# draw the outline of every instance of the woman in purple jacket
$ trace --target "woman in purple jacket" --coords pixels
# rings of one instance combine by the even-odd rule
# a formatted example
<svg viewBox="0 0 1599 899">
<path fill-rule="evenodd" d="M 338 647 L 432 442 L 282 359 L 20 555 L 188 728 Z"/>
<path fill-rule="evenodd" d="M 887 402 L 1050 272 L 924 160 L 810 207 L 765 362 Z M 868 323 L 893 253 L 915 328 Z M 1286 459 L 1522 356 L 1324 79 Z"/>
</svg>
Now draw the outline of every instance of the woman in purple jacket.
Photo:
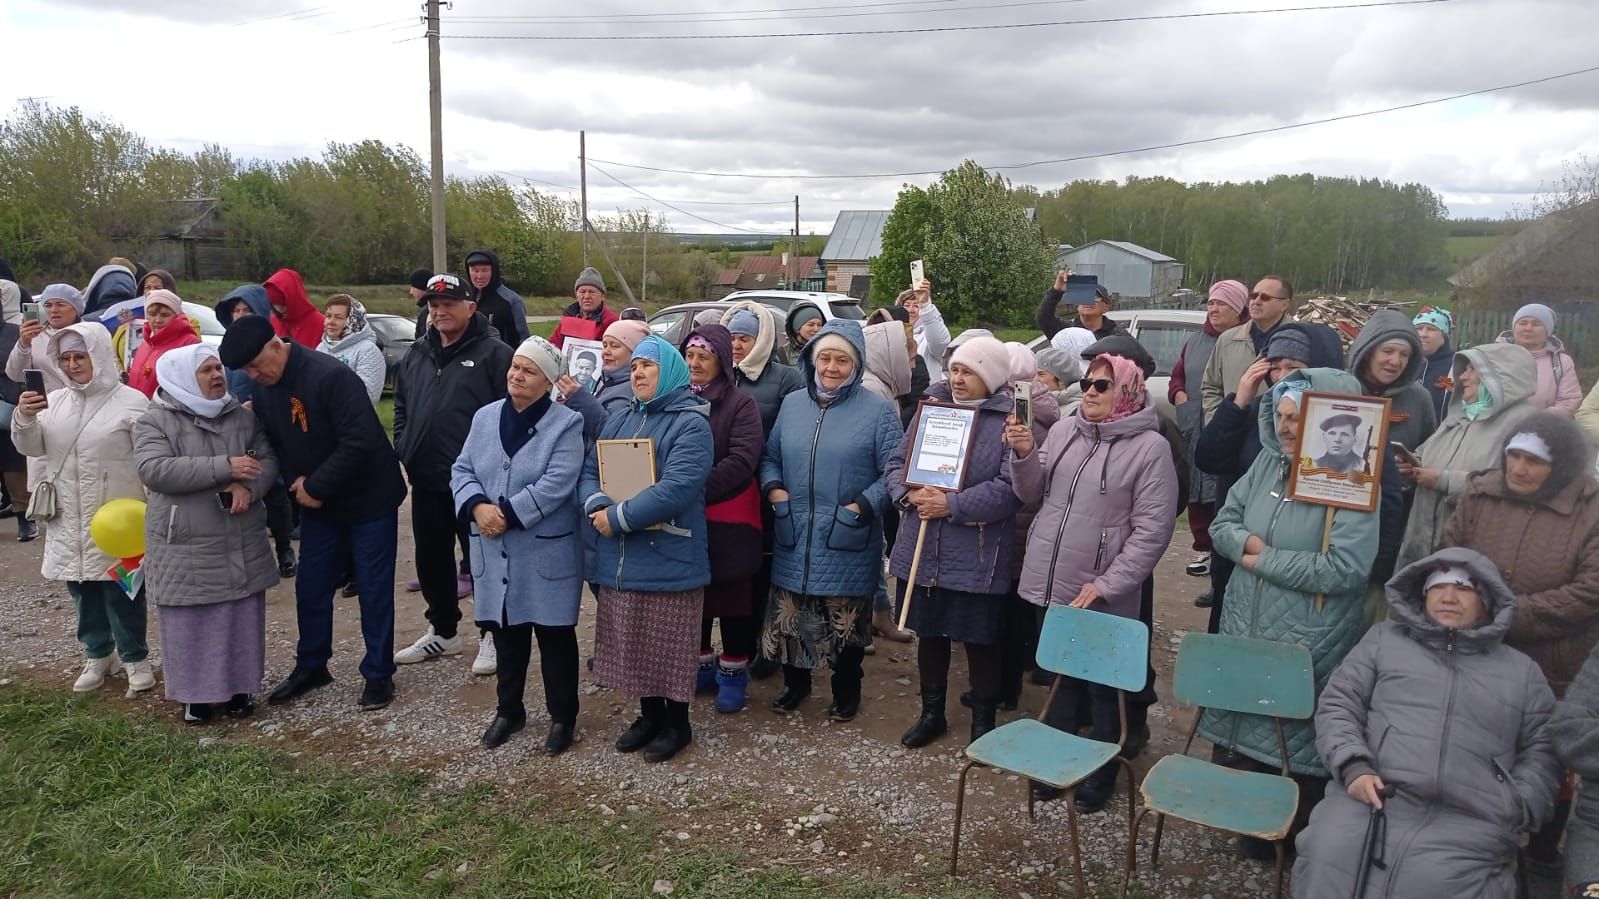
<svg viewBox="0 0 1599 899">
<path fill-rule="evenodd" d="M 901 603 L 910 602 L 908 625 L 918 636 L 917 654 L 922 704 L 920 717 L 901 738 L 907 748 L 923 747 L 948 730 L 945 709 L 952 639 L 965 643 L 972 693 L 971 740 L 993 729 L 1001 687 L 1003 613 L 1010 584 L 1014 518 L 1021 505 L 1011 486 L 1004 442 L 1005 424 L 1013 405 L 1009 382 L 1010 358 L 1005 346 L 992 337 L 977 337 L 961 345 L 951 357 L 948 379 L 928 388 L 926 398 L 976 408 L 978 412 L 962 485 L 955 492 L 905 484 L 910 438 L 900 442 L 884 473 L 890 498 L 906 512 L 890 558 L 890 571 L 896 579 Z M 911 526 L 913 513 L 927 528 L 914 589 L 908 583 L 920 529 Z"/>
<path fill-rule="evenodd" d="M 1011 469 L 1014 491 L 1024 504 L 1042 503 L 1029 535 L 1019 590 L 1021 597 L 1046 609 L 1054 602 L 1137 619 L 1142 585 L 1171 541 L 1175 524 L 1171 511 L 1177 501 L 1177 474 L 1139 365 L 1120 356 L 1099 355 L 1080 384 L 1083 396 L 1078 412 L 1054 425 L 1041 447 L 1036 447 L 1031 430 L 1012 419 L 1005 434 L 1014 454 Z M 1072 731 L 1080 701 L 1090 702 L 1094 739 L 1116 743 L 1123 729 L 1116 689 L 1063 677 L 1044 716 L 1047 724 Z M 1119 766 L 1113 760 L 1080 785 L 1075 796 L 1077 810 L 1088 813 L 1102 809 L 1112 794 Z M 1127 732 L 1137 731 L 1146 707 L 1128 705 Z M 1059 792 L 1035 782 L 1034 795 L 1053 799 Z"/>
</svg>

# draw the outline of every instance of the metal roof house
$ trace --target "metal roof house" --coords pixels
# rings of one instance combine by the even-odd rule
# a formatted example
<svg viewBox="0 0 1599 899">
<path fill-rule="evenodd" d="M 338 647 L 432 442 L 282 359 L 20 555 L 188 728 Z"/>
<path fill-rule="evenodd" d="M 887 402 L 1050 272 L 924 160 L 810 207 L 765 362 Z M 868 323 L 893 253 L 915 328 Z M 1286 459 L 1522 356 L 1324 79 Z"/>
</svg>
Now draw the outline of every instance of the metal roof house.
<svg viewBox="0 0 1599 899">
<path fill-rule="evenodd" d="M 1089 243 L 1063 250 L 1057 255 L 1057 265 L 1079 274 L 1094 275 L 1115 294 L 1124 299 L 1149 300 L 1169 296 L 1182 285 L 1184 265 L 1171 257 L 1130 242 L 1113 240 L 1096 240 Z"/>
<path fill-rule="evenodd" d="M 869 261 L 881 253 L 883 232 L 890 210 L 845 210 L 840 212 L 821 256 L 821 260 L 826 276 L 825 291 L 848 294 L 864 299 L 864 291 L 857 296 L 856 287 L 862 290 L 869 281 Z"/>
</svg>

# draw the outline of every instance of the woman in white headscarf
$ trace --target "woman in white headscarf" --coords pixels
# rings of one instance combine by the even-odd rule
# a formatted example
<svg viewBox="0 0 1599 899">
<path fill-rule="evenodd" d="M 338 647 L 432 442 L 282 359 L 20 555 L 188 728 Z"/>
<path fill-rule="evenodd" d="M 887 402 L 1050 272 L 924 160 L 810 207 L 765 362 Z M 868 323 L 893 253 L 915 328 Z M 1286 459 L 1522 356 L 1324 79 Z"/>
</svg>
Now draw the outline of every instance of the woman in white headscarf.
<svg viewBox="0 0 1599 899">
<path fill-rule="evenodd" d="M 155 364 L 159 387 L 133 433 L 139 477 L 148 489 L 144 575 L 147 595 L 158 606 L 167 699 L 183 703 L 185 723 L 198 724 L 213 720 L 222 706 L 229 716 L 244 717 L 253 711 L 252 695 L 260 690 L 265 664 L 265 591 L 278 582 L 277 567 L 269 541 L 262 498 L 273 483 L 278 470 L 271 446 L 253 414 L 228 393 L 225 372 L 214 347 L 198 344 L 166 351 Z"/>
</svg>

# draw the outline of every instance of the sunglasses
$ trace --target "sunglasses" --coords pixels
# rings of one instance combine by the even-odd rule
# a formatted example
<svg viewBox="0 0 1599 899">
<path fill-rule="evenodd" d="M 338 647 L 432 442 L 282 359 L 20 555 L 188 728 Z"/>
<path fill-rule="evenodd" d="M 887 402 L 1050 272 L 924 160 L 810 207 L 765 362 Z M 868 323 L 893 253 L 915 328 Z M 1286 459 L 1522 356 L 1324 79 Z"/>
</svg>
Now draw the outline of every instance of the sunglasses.
<svg viewBox="0 0 1599 899">
<path fill-rule="evenodd" d="M 1283 300 L 1287 298 L 1257 291 L 1250 294 L 1249 298 L 1253 300 Z"/>
<path fill-rule="evenodd" d="M 1114 380 L 1101 378 L 1099 379 L 1083 378 L 1078 382 L 1081 390 L 1085 394 L 1092 390 L 1099 393 L 1108 393 L 1114 385 Z"/>
</svg>

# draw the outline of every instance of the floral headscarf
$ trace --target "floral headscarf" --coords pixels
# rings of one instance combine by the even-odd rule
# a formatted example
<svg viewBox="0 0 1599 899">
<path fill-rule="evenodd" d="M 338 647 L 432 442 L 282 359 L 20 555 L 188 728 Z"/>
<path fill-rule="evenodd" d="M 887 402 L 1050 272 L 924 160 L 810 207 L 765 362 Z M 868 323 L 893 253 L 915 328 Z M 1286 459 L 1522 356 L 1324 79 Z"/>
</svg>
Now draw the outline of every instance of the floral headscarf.
<svg viewBox="0 0 1599 899">
<path fill-rule="evenodd" d="M 368 325 L 366 313 L 362 304 L 354 298 L 347 295 L 343 295 L 348 301 L 348 317 L 343 329 L 336 339 L 341 340 L 365 329 Z"/>
<path fill-rule="evenodd" d="M 1106 421 L 1117 421 L 1144 409 L 1147 398 L 1144 375 L 1138 364 L 1124 357 L 1107 354 L 1101 354 L 1095 358 L 1088 368 L 1090 374 L 1096 367 L 1109 366 L 1112 374 L 1114 396 L 1112 410 Z"/>
</svg>

